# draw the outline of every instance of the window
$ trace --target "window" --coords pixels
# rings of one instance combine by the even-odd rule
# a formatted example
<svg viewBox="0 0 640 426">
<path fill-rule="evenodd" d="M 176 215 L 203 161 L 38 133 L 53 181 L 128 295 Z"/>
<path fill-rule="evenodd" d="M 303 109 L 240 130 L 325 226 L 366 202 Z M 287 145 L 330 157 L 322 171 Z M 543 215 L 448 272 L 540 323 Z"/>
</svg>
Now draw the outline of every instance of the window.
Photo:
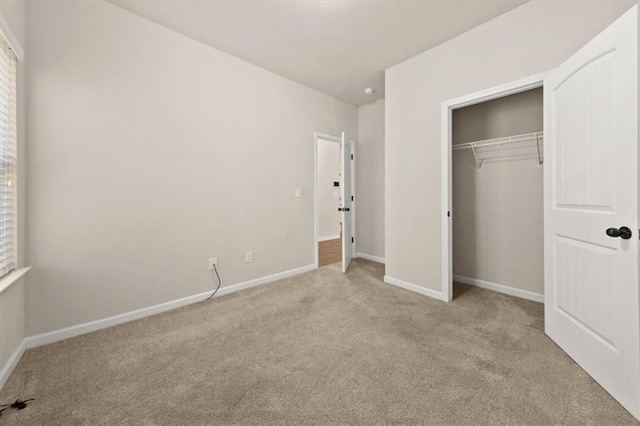
<svg viewBox="0 0 640 426">
<path fill-rule="evenodd" d="M 17 200 L 16 181 L 17 175 L 16 171 L 17 161 L 17 100 L 16 81 L 17 59 L 16 55 L 4 37 L 0 36 L 0 277 L 5 275 L 16 268 L 17 258 Z"/>
</svg>

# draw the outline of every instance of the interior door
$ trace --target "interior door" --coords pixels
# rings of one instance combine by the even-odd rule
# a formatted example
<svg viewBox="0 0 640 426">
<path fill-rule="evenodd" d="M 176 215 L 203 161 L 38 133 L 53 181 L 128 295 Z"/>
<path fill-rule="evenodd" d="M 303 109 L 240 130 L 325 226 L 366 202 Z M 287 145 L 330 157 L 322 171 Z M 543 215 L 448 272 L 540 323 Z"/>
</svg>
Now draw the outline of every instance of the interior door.
<svg viewBox="0 0 640 426">
<path fill-rule="evenodd" d="M 352 155 L 351 144 L 343 131 L 340 146 L 341 158 L 341 205 L 340 209 L 341 213 L 342 231 L 342 267 L 343 273 L 347 271 L 353 254 L 352 250 L 353 238 L 353 232 L 352 219 L 353 215 L 352 206 L 353 186 L 351 169 L 352 167 Z"/>
<path fill-rule="evenodd" d="M 636 417 L 640 417 L 640 337 L 638 255 L 638 5 L 634 7 L 580 50 L 545 79 L 544 86 L 545 130 L 545 276 L 545 332 L 616 399 Z"/>
</svg>

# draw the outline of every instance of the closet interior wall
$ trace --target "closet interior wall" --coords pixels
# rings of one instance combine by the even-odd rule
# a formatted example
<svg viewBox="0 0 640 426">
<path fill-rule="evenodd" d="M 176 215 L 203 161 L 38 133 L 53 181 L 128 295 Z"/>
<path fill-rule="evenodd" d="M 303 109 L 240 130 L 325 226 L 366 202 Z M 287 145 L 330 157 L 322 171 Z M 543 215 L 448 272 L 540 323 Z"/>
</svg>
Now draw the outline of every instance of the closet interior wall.
<svg viewBox="0 0 640 426">
<path fill-rule="evenodd" d="M 504 160 L 483 164 L 480 170 L 477 169 L 472 149 L 453 151 L 452 170 L 453 276 L 484 281 L 543 295 L 543 172 L 536 159 Z M 543 131 L 543 94 L 540 88 L 452 111 L 453 113 L 453 145 L 457 144 Z"/>
</svg>

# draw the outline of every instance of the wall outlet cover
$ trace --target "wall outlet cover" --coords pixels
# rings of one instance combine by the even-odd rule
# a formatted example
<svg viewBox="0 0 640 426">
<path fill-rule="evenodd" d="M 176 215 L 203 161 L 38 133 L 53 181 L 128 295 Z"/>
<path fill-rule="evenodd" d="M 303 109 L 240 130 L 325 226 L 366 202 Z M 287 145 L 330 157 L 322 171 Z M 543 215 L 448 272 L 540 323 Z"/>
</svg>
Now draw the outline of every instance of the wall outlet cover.
<svg viewBox="0 0 640 426">
<path fill-rule="evenodd" d="M 245 261 L 246 263 L 250 263 L 253 262 L 253 251 L 247 251 L 245 254 Z"/>
<path fill-rule="evenodd" d="M 217 269 L 218 263 L 218 258 L 216 257 L 211 257 L 213 258 L 209 258 L 209 269 L 210 271 L 214 270 L 214 264 Z"/>
</svg>

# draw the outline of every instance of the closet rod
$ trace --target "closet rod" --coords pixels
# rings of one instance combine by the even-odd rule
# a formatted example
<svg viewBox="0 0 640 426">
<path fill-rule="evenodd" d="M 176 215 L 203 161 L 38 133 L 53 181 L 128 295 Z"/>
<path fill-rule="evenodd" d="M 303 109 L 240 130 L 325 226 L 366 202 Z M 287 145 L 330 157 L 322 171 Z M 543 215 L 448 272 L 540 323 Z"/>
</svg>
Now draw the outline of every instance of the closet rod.
<svg viewBox="0 0 640 426">
<path fill-rule="evenodd" d="M 481 158 L 483 154 L 497 151 L 501 149 L 520 148 L 526 148 L 531 144 L 531 148 L 535 143 L 536 152 L 538 159 L 539 168 L 543 162 L 541 145 L 545 136 L 543 132 L 531 133 L 471 142 L 453 145 L 451 150 L 456 150 L 471 149 L 473 153 L 476 163 L 476 167 L 480 169 L 483 161 L 487 158 Z"/>
<path fill-rule="evenodd" d="M 541 138 L 544 136 L 543 132 L 534 132 L 536 133 L 531 133 L 500 138 L 490 139 L 470 142 L 466 143 L 458 144 L 453 145 L 453 150 L 470 149 L 468 148 L 476 147 L 480 148 L 485 146 L 502 145 L 513 142 L 525 142 L 530 140 L 535 142 L 539 137 Z"/>
</svg>

